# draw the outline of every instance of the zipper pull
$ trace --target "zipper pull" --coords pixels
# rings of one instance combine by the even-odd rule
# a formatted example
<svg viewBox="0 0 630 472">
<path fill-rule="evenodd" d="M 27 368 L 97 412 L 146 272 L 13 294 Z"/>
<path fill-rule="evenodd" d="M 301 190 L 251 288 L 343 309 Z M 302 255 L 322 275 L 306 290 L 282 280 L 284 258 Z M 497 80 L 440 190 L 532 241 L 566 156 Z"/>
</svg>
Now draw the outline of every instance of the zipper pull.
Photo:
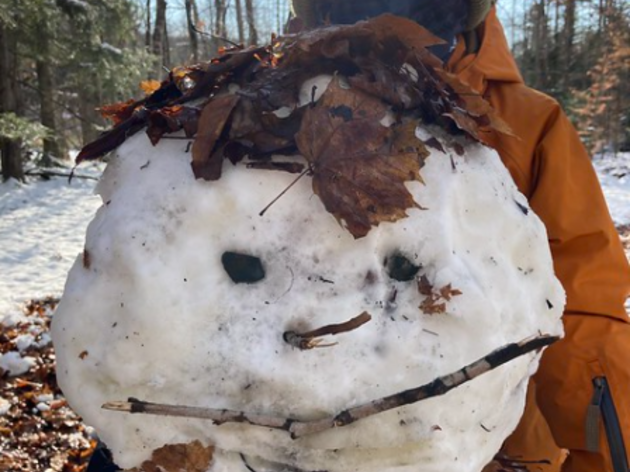
<svg viewBox="0 0 630 472">
<path fill-rule="evenodd" d="M 595 387 L 593 396 L 587 410 L 586 417 L 585 431 L 586 437 L 586 450 L 590 452 L 599 452 L 599 437 L 602 400 L 605 388 L 604 382 L 600 376 L 592 381 Z"/>
</svg>

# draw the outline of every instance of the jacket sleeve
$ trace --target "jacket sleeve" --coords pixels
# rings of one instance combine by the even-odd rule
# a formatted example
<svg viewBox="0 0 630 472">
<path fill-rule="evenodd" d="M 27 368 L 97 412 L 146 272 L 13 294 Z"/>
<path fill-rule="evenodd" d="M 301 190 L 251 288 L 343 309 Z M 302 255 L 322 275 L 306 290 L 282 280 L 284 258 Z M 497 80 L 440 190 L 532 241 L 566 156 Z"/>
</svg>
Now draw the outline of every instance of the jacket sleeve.
<svg viewBox="0 0 630 472">
<path fill-rule="evenodd" d="M 600 431 L 600 453 L 586 451 L 586 413 L 594 393 L 593 378 L 606 376 L 618 411 L 625 441 L 630 440 L 630 398 L 627 393 L 630 382 L 630 325 L 624 304 L 630 290 L 630 268 L 607 208 L 600 185 L 589 158 L 575 130 L 558 106 L 552 114 L 536 149 L 533 190 L 529 203 L 546 225 L 556 273 L 568 294 L 564 320 L 565 338 L 551 347 L 544 353 L 536 379 L 538 405 L 547 420 L 557 445 L 571 450 L 570 459 L 562 471 L 611 471 L 605 432 Z"/>
<path fill-rule="evenodd" d="M 605 202 L 601 188 L 588 155 L 575 130 L 561 108 L 557 106 L 550 116 L 545 130 L 536 150 L 533 191 L 529 203 L 546 225 L 556 274 L 562 283 L 567 295 L 566 314 L 585 314 L 607 316 L 629 321 L 624 306 L 625 301 L 630 293 L 630 268 Z"/>
</svg>

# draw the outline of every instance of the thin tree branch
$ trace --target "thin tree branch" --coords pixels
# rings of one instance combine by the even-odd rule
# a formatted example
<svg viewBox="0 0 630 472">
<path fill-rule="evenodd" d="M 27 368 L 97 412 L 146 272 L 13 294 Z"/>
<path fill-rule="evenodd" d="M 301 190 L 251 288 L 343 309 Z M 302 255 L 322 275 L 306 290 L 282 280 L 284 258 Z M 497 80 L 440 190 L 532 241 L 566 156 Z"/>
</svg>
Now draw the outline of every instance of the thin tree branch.
<svg viewBox="0 0 630 472">
<path fill-rule="evenodd" d="M 92 176 L 81 174 L 77 174 L 73 172 L 64 172 L 47 169 L 40 169 L 36 170 L 30 170 L 25 172 L 25 175 L 32 176 L 50 177 L 54 176 L 63 177 L 67 177 L 69 180 L 74 179 L 82 179 L 98 181 L 100 178 Z"/>
<path fill-rule="evenodd" d="M 83 117 L 75 111 L 72 108 L 56 99 L 53 98 L 52 101 L 57 105 L 62 108 L 67 112 L 80 121 L 99 127 L 103 125 L 101 124 Z M 34 91 L 38 91 L 37 87 L 24 80 L 18 80 L 18 83 Z"/>
<path fill-rule="evenodd" d="M 151 403 L 132 398 L 125 402 L 109 402 L 102 405 L 104 409 L 123 412 L 194 418 L 211 420 L 218 425 L 229 422 L 242 423 L 285 431 L 289 433 L 293 439 L 338 427 L 342 427 L 373 415 L 430 398 L 442 395 L 455 388 L 514 359 L 547 346 L 557 341 L 559 336 L 543 335 L 532 339 L 506 345 L 455 372 L 438 378 L 424 385 L 374 400 L 365 404 L 347 409 L 333 416 L 311 421 L 302 421 L 292 418 L 285 418 L 254 414 L 238 411 Z"/>
<path fill-rule="evenodd" d="M 196 33 L 200 35 L 205 36 L 225 42 L 239 49 L 244 49 L 243 45 L 232 41 L 224 37 L 217 35 L 213 33 L 207 32 L 200 30 L 194 25 L 190 25 L 192 30 Z"/>
</svg>

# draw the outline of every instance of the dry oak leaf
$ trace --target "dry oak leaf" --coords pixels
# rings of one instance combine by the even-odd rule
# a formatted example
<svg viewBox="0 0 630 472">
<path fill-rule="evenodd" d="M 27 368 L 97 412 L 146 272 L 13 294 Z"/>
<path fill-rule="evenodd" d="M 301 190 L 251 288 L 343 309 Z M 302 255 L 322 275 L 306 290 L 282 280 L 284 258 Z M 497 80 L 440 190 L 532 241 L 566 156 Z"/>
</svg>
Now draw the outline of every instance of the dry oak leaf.
<svg viewBox="0 0 630 472">
<path fill-rule="evenodd" d="M 132 469 L 127 472 L 207 472 L 213 457 L 214 447 L 210 446 L 204 446 L 200 441 L 196 440 L 186 444 L 174 444 L 164 446 L 153 451 L 152 458 L 142 463 L 141 467 Z"/>
<path fill-rule="evenodd" d="M 340 84 L 340 78 L 334 78 L 320 100 L 305 112 L 300 129 L 295 139 L 298 149 L 311 165 L 313 177 L 313 191 L 319 196 L 327 210 L 356 238 L 364 237 L 371 228 L 382 222 L 393 222 L 407 216 L 406 209 L 419 207 L 406 187 L 404 182 L 421 181 L 419 172 L 424 162 L 423 154 L 414 151 L 399 150 L 395 142 L 395 127 L 385 127 L 380 123 L 388 110 L 388 106 L 380 100 Z M 423 145 L 418 141 L 417 146 Z"/>
<path fill-rule="evenodd" d="M 201 113 L 199 120 L 197 133 L 192 148 L 192 167 L 195 177 L 211 181 L 220 179 L 223 161 L 223 152 L 213 152 L 234 109 L 239 101 L 239 96 L 230 94 L 220 95 L 215 97 L 207 103 Z"/>
</svg>

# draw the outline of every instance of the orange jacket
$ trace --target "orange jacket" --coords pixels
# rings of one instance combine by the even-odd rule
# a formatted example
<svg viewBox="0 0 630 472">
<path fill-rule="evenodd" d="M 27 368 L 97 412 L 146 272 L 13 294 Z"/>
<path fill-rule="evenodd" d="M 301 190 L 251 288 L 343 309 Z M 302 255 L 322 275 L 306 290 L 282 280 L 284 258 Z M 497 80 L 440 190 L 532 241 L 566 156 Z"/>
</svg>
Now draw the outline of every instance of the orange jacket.
<svg viewBox="0 0 630 472">
<path fill-rule="evenodd" d="M 567 293 L 566 314 L 587 314 L 613 317 L 630 322 L 623 305 L 630 292 L 630 268 L 607 208 L 599 183 L 589 158 L 575 130 L 555 100 L 526 86 L 510 53 L 502 27 L 493 8 L 480 32 L 482 36 L 481 47 L 477 54 L 464 56 L 464 46 L 461 40 L 449 64 L 449 68 L 463 80 L 485 96 L 511 128 L 516 138 L 493 133 L 488 139 L 498 151 L 521 192 L 528 197 L 532 208 L 546 225 L 556 273 Z"/>
</svg>

